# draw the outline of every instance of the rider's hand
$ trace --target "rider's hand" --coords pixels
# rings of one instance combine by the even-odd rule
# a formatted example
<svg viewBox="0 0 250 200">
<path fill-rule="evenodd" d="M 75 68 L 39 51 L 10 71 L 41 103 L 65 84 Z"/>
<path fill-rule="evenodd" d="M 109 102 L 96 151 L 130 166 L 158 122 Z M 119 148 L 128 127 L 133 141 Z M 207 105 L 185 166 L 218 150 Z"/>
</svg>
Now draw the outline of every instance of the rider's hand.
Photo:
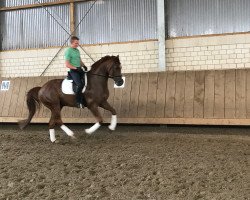
<svg viewBox="0 0 250 200">
<path fill-rule="evenodd" d="M 87 71 L 89 69 L 83 64 L 82 63 L 81 68 L 83 68 L 84 71 Z"/>
<path fill-rule="evenodd" d="M 81 67 L 77 67 L 76 70 L 76 71 L 82 73 L 80 72 L 84 72 L 83 71 Z"/>
</svg>

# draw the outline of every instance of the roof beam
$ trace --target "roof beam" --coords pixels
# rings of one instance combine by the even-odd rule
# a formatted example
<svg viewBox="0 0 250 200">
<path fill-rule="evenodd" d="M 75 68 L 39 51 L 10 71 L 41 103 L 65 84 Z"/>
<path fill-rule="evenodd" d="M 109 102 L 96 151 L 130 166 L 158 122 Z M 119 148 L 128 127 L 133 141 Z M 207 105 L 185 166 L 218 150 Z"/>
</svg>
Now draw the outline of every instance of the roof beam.
<svg viewBox="0 0 250 200">
<path fill-rule="evenodd" d="M 31 4 L 19 6 L 9 7 L 4 7 L 0 8 L 0 11 L 8 11 L 24 9 L 35 8 L 46 6 L 52 6 L 65 4 L 81 2 L 86 2 L 91 0 L 62 0 L 60 1 L 53 2 L 41 3 Z"/>
<path fill-rule="evenodd" d="M 73 36 L 75 33 L 75 7 L 74 3 L 70 3 L 70 32 Z"/>
</svg>

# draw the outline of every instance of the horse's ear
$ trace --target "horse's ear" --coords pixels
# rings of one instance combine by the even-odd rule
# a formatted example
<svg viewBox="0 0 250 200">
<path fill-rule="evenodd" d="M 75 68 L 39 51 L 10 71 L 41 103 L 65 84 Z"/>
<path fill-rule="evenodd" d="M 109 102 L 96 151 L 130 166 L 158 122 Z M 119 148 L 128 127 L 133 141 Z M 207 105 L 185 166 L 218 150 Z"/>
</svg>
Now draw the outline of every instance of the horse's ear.
<svg viewBox="0 0 250 200">
<path fill-rule="evenodd" d="M 117 55 L 118 60 L 119 59 L 119 55 Z"/>
</svg>

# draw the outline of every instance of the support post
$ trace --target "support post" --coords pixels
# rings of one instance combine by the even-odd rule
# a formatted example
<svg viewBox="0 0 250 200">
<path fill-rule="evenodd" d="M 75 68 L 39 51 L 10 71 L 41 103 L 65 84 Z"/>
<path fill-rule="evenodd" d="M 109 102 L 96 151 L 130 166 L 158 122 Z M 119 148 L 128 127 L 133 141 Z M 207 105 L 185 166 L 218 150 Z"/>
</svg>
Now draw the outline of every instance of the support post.
<svg viewBox="0 0 250 200">
<path fill-rule="evenodd" d="M 166 49 L 165 26 L 165 9 L 164 0 L 157 0 L 157 23 L 158 41 L 158 57 L 159 65 L 158 63 L 159 69 L 159 71 L 166 71 Z"/>
<path fill-rule="evenodd" d="M 75 31 L 74 33 L 75 27 L 75 9 L 74 4 L 72 1 L 70 4 L 70 33 L 73 35 L 75 35 Z"/>
</svg>

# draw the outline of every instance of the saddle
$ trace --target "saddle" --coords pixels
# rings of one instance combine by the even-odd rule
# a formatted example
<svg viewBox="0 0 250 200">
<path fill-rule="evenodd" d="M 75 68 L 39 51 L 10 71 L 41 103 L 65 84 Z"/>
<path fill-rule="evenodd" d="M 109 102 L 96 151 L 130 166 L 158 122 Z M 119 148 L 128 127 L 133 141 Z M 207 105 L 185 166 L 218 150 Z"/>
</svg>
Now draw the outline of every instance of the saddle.
<svg viewBox="0 0 250 200">
<path fill-rule="evenodd" d="M 71 76 L 69 72 L 67 76 L 63 81 L 62 84 L 62 91 L 64 94 L 68 94 L 73 95 L 76 93 L 76 85 Z M 85 92 L 87 85 L 87 73 L 84 74 L 85 78 L 82 78 L 82 82 L 84 86 L 82 92 L 83 93 Z"/>
<path fill-rule="evenodd" d="M 77 86 L 75 82 L 74 82 L 72 77 L 70 73 L 68 71 L 68 74 L 66 78 L 69 80 L 71 80 L 73 84 L 72 85 L 73 92 L 76 93 L 76 86 Z M 81 77 L 81 81 L 84 87 L 85 87 L 85 78 L 87 77 Z M 82 93 L 84 93 L 83 91 Z"/>
</svg>

